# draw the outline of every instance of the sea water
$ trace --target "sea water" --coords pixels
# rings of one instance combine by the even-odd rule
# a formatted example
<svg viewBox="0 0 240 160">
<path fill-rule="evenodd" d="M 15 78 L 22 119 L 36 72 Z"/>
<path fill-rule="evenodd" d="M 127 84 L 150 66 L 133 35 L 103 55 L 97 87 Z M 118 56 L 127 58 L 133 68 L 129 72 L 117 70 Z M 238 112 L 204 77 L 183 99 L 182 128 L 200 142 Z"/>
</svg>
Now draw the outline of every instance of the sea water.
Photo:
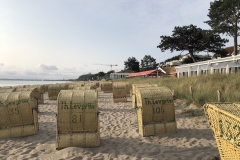
<svg viewBox="0 0 240 160">
<path fill-rule="evenodd" d="M 26 85 L 35 85 L 50 84 L 64 83 L 68 83 L 72 81 L 54 81 L 48 80 L 44 81 L 38 80 L 0 80 L 0 87 L 7 86 L 11 86 Z"/>
</svg>

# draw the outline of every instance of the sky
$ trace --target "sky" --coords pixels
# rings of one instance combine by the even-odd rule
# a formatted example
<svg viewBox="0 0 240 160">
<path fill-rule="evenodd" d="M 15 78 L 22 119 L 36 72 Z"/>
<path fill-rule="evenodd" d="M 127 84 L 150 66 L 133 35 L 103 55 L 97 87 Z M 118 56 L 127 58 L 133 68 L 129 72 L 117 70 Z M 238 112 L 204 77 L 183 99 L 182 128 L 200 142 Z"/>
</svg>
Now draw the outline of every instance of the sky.
<svg viewBox="0 0 240 160">
<path fill-rule="evenodd" d="M 130 57 L 135 57 L 140 63 L 145 55 L 149 55 L 156 59 L 157 63 L 164 61 L 169 58 L 177 55 L 181 52 L 172 52 L 168 51 L 162 52 L 157 46 L 161 41 L 160 36 L 165 35 L 170 36 L 175 26 L 184 26 L 192 24 L 203 29 L 211 29 L 204 21 L 210 20 L 207 15 L 210 4 L 213 0 L 33 0 L 26 0 L 22 1 L 14 0 L 0 0 L 0 78 L 15 79 L 77 79 L 80 75 L 90 73 L 95 74 L 101 71 L 106 72 L 111 70 L 110 63 L 118 66 L 112 66 L 113 70 L 118 71 L 124 69 L 124 62 Z M 230 40 L 225 46 L 233 46 L 233 37 L 225 37 Z M 186 50 L 181 54 L 187 54 Z"/>
</svg>

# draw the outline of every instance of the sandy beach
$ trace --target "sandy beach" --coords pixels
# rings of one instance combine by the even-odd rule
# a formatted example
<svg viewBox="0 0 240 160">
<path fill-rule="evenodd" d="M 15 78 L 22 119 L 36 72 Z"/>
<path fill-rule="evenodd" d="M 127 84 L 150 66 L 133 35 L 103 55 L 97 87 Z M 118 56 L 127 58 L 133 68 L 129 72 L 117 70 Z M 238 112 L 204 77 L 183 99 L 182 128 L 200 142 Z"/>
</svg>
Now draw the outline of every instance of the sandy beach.
<svg viewBox="0 0 240 160">
<path fill-rule="evenodd" d="M 100 147 L 94 148 L 90 148 L 70 147 L 59 150 L 56 150 L 56 113 L 57 105 L 56 101 L 44 99 L 44 104 L 38 106 L 40 113 L 38 114 L 39 126 L 39 131 L 37 135 L 20 138 L 11 138 L 0 140 L 0 159 L 11 159 L 16 160 L 21 159 L 62 160 L 66 159 L 70 160 L 85 159 L 83 160 L 92 159 L 150 159 L 173 160 L 186 160 L 190 159 L 195 160 L 211 160 L 215 156 L 219 156 L 218 149 L 214 138 L 205 116 L 192 116 L 184 112 L 186 109 L 198 109 L 195 105 L 187 105 L 186 101 L 178 99 L 174 101 L 175 105 L 175 110 L 178 132 L 176 133 L 157 135 L 159 136 L 142 137 L 138 132 L 137 120 L 135 111 L 131 106 L 131 102 L 130 97 L 126 103 L 114 103 L 112 97 L 112 93 L 105 93 L 99 91 L 98 105 L 100 113 Z"/>
</svg>

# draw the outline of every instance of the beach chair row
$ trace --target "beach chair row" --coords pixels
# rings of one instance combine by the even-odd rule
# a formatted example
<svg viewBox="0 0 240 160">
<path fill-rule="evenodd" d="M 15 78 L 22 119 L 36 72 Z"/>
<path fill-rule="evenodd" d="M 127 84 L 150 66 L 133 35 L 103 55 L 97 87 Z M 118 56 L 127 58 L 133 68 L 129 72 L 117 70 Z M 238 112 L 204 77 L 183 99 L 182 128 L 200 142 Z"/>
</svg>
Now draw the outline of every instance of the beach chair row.
<svg viewBox="0 0 240 160">
<path fill-rule="evenodd" d="M 98 101 L 98 90 L 61 90 L 58 95 L 57 100 L 57 113 L 56 117 L 57 121 L 57 138 L 56 142 L 57 148 L 61 148 L 71 146 L 93 147 L 100 145 L 99 128 Z M 0 134 L 0 138 L 15 137 L 27 136 L 28 135 L 37 134 L 38 129 L 37 114 L 33 109 L 34 103 L 34 98 L 30 91 L 26 92 L 20 92 L 4 93 L 0 94 L 2 98 L 0 98 L 2 102 L 0 108 L 2 109 L 1 113 L 5 115 L 5 121 L 0 121 L 0 128 L 1 126 Z M 151 120 L 148 118 L 147 120 L 147 124 L 145 124 L 145 118 L 140 118 L 139 113 L 137 114 L 138 120 L 138 124 L 144 124 L 145 128 L 144 127 L 142 131 L 139 126 L 139 131 L 143 136 L 147 136 L 157 134 L 159 129 L 158 124 L 150 124 Z M 145 111 L 149 110 L 149 106 L 145 105 L 141 105 L 147 116 L 152 115 L 153 119 L 159 122 L 167 118 L 159 118 L 163 116 L 163 112 L 159 110 L 160 108 L 156 107 L 156 111 L 150 113 Z M 159 133 L 170 133 L 165 131 L 165 127 L 163 125 L 163 129 L 160 129 Z M 82 137 L 84 141 L 80 140 L 79 139 L 75 140 L 76 137 Z M 172 98 L 167 104 L 168 106 L 171 102 L 173 106 Z M 20 134 L 13 134 L 15 129 Z M 32 126 L 33 126 L 30 131 L 27 127 Z M 167 108 L 164 114 L 168 113 Z M 21 129 L 16 129 L 16 127 L 21 127 Z M 10 101 L 11 97 L 15 97 Z M 175 121 L 175 117 L 173 114 L 173 118 Z M 161 104 L 162 107 L 166 104 Z M 153 132 L 148 132 L 153 129 Z M 17 97 L 20 98 L 17 101 Z M 142 102 L 146 104 L 146 101 Z M 147 104 L 151 104 L 148 101 Z M 29 119 L 23 119 L 27 117 Z M 155 126 L 158 129 L 154 129 Z M 149 134 L 145 134 L 146 131 Z M 137 109 L 141 110 L 140 107 Z M 146 96 L 143 98 L 147 98 Z"/>
</svg>

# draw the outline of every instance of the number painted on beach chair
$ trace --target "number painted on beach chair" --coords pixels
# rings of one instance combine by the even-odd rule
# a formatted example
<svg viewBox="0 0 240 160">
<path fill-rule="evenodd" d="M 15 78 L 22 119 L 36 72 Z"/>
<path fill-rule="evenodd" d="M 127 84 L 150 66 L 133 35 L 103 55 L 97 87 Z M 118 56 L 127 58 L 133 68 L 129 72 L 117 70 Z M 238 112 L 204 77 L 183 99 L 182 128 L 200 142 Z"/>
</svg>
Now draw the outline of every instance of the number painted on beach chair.
<svg viewBox="0 0 240 160">
<path fill-rule="evenodd" d="M 71 123 L 72 122 L 73 123 L 77 123 L 82 122 L 82 116 L 80 115 L 72 115 Z"/>
<path fill-rule="evenodd" d="M 160 114 L 160 113 L 164 113 L 164 107 L 162 106 L 160 107 L 156 107 L 155 109 L 155 113 Z"/>
</svg>

